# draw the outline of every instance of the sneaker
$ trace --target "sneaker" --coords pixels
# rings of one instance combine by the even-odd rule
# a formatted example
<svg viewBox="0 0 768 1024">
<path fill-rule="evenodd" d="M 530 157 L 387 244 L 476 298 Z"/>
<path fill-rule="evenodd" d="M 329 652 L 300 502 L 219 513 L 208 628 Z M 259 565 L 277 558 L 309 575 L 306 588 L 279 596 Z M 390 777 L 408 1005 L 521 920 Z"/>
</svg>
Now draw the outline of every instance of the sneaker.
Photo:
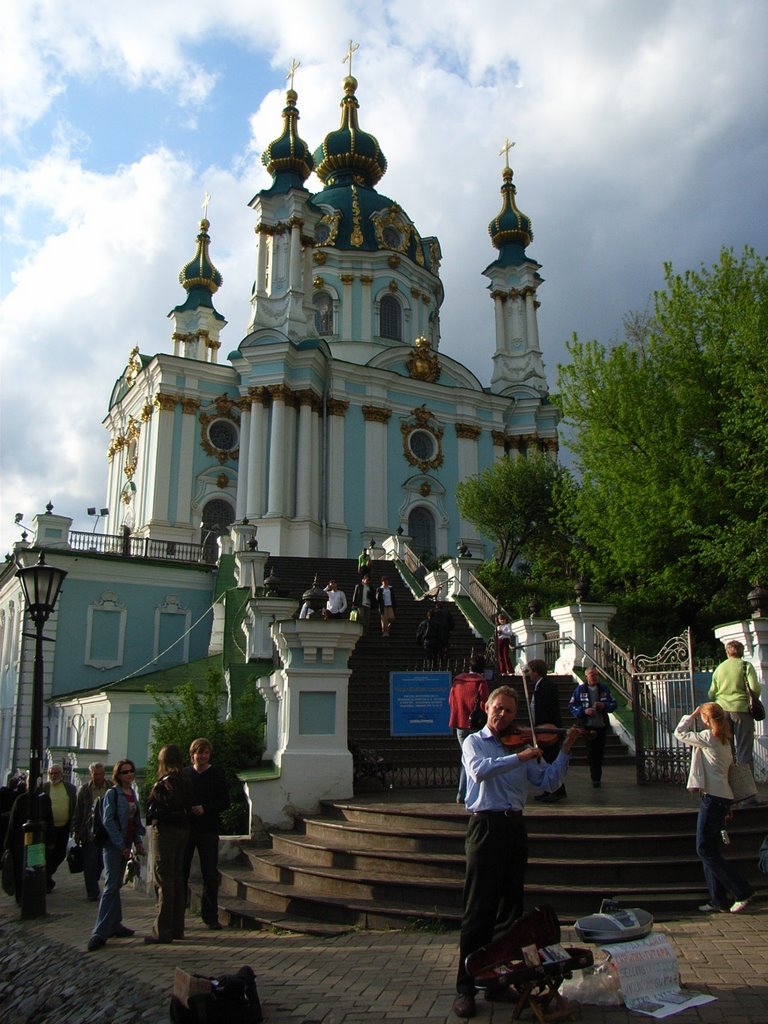
<svg viewBox="0 0 768 1024">
<path fill-rule="evenodd" d="M 87 945 L 87 951 L 95 951 L 101 948 L 106 944 L 106 940 L 98 936 L 91 936 Z"/>
<path fill-rule="evenodd" d="M 452 1008 L 455 1015 L 462 1018 L 470 1018 L 476 1015 L 475 997 L 470 993 L 459 993 L 454 1000 Z"/>
<path fill-rule="evenodd" d="M 707 913 L 717 913 L 724 912 L 725 908 L 718 907 L 710 903 L 706 903 L 699 906 L 698 909 L 700 912 Z"/>
<path fill-rule="evenodd" d="M 127 938 L 131 937 L 135 934 L 134 930 L 127 927 L 123 925 L 119 925 L 112 934 L 112 938 Z"/>
<path fill-rule="evenodd" d="M 745 899 L 737 901 L 730 907 L 730 913 L 734 914 L 743 912 L 751 902 L 754 897 L 750 896 Z"/>
</svg>

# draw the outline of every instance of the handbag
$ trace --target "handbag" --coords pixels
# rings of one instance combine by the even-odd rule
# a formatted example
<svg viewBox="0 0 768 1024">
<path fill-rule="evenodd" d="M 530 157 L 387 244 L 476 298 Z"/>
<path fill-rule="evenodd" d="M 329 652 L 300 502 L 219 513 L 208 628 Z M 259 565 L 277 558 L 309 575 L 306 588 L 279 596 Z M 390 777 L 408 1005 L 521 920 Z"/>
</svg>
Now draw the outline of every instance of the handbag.
<svg viewBox="0 0 768 1024">
<path fill-rule="evenodd" d="M 747 764 L 743 764 L 733 763 L 729 769 L 728 780 L 733 793 L 734 802 L 737 803 L 750 798 L 756 796 L 757 790 L 753 774 L 750 768 Z"/>
<path fill-rule="evenodd" d="M 79 844 L 71 845 L 67 852 L 66 859 L 69 870 L 72 874 L 82 873 L 84 869 L 84 858 L 83 847 Z"/>
<path fill-rule="evenodd" d="M 483 728 L 487 722 L 487 714 L 481 707 L 480 685 L 478 684 L 474 702 L 469 714 L 468 722 L 471 731 L 476 732 Z"/>
<path fill-rule="evenodd" d="M 743 679 L 746 691 L 748 704 L 748 711 L 753 720 L 759 722 L 765 720 L 765 708 L 759 697 L 751 688 L 748 683 L 746 668 L 746 664 L 744 664 Z"/>
<path fill-rule="evenodd" d="M 349 621 L 356 622 L 358 621 L 359 615 L 358 609 L 351 609 L 349 616 Z"/>
</svg>

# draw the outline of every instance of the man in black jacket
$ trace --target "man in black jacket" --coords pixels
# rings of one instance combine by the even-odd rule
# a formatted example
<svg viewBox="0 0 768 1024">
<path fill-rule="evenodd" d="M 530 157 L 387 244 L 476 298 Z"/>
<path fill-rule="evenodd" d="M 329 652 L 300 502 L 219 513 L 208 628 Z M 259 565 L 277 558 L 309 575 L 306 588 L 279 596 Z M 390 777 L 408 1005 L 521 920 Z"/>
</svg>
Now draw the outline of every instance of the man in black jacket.
<svg viewBox="0 0 768 1024">
<path fill-rule="evenodd" d="M 534 726 L 549 724 L 558 728 L 562 728 L 559 691 L 556 683 L 547 677 L 547 665 L 542 659 L 533 659 L 527 664 L 525 672 L 530 690 Z M 565 786 L 561 785 L 555 792 L 542 794 L 534 799 L 540 802 L 558 802 L 567 796 Z M 560 750 L 561 742 L 559 738 L 555 743 L 544 747 L 544 760 L 548 763 L 553 763 Z"/>
<path fill-rule="evenodd" d="M 221 925 L 218 919 L 218 898 L 219 876 L 218 872 L 219 814 L 229 807 L 229 792 L 224 773 L 218 768 L 210 764 L 212 745 L 206 738 L 197 738 L 191 743 L 189 753 L 192 764 L 184 769 L 184 777 L 189 780 L 192 790 L 192 813 L 190 819 L 190 835 L 185 858 L 185 883 L 187 887 L 194 851 L 198 851 L 203 887 L 201 907 L 201 917 L 209 929 L 220 930 Z"/>
</svg>

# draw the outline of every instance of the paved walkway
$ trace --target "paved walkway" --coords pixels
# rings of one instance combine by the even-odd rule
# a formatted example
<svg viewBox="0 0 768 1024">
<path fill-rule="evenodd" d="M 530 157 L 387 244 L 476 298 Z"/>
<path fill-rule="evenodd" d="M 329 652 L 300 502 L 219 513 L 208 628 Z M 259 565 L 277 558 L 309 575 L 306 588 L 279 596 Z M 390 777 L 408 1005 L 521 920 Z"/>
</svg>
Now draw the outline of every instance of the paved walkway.
<svg viewBox="0 0 768 1024">
<path fill-rule="evenodd" d="M 84 953 L 95 915 L 95 905 L 86 901 L 81 876 L 70 876 L 64 864 L 58 873 L 56 891 L 48 897 L 48 916 L 32 922 L 21 922 L 13 899 L 0 895 L 0 955 L 13 944 L 26 946 L 40 976 L 65 969 L 66 962 L 77 963 L 76 976 L 69 981 L 92 994 L 94 1012 L 82 1013 L 83 1024 L 103 1019 L 103 1007 L 118 974 L 140 980 L 146 1022 L 165 1021 L 175 967 L 214 976 L 248 964 L 256 971 L 266 1022 L 301 1024 L 361 1024 L 374 1019 L 394 1024 L 458 1024 L 451 1011 L 458 936 L 388 931 L 381 932 L 357 931 L 332 939 L 316 939 L 294 934 L 230 930 L 211 933 L 196 918 L 188 918 L 187 939 L 169 946 L 144 946 L 142 936 L 150 932 L 154 915 L 153 902 L 143 891 L 127 890 L 124 895 L 124 922 L 137 930 L 134 939 L 112 940 L 98 953 Z M 656 925 L 656 931 L 669 935 L 678 956 L 683 986 L 715 995 L 718 1001 L 682 1012 L 676 1019 L 707 1024 L 765 1024 L 768 1020 L 768 905 L 762 903 L 743 915 L 718 914 Z M 642 1018 L 621 1007 L 582 1006 L 582 1022 L 617 1024 Z M 487 1004 L 479 997 L 477 1021 L 499 1024 L 511 1022 L 511 1007 Z M 6 1016 L 2 1005 L 14 981 L 4 969 L 0 974 L 0 1015 L 6 1024 L 35 1024 L 35 1017 Z M 566 944 L 582 944 L 569 929 L 563 929 Z"/>
</svg>

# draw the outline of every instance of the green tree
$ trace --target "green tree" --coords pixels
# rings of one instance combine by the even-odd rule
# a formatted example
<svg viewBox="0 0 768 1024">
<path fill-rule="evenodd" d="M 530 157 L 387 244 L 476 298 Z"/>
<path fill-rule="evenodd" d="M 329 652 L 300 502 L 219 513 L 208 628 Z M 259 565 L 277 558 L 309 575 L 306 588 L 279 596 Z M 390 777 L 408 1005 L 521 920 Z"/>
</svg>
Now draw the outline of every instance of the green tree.
<svg viewBox="0 0 768 1024">
<path fill-rule="evenodd" d="M 558 481 L 565 471 L 547 455 L 532 450 L 526 457 L 511 458 L 504 456 L 482 472 L 459 483 L 455 492 L 460 515 L 470 522 L 485 536 L 495 544 L 495 560 L 502 567 L 512 568 L 522 559 L 529 561 L 534 557 L 540 545 L 550 541 L 555 526 L 556 514 L 553 502 L 553 494 Z"/>
<path fill-rule="evenodd" d="M 159 705 L 153 724 L 146 784 L 147 792 L 154 781 L 153 772 L 159 751 L 164 745 L 174 743 L 180 747 L 185 757 L 193 739 L 204 736 L 210 740 L 214 749 L 213 761 L 224 773 L 229 787 L 231 807 L 220 817 L 224 834 L 245 834 L 248 830 L 248 807 L 237 772 L 260 763 L 263 746 L 264 712 L 262 700 L 254 693 L 245 693 L 230 718 L 220 717 L 227 693 L 219 673 L 210 672 L 201 692 L 191 683 L 182 684 L 169 695 L 149 687 L 148 691 Z"/>
<path fill-rule="evenodd" d="M 559 368 L 559 404 L 564 416 L 565 443 L 574 452 L 581 482 L 573 513 L 573 524 L 580 539 L 582 560 L 604 587 L 615 585 L 676 605 L 713 608 L 718 601 L 743 603 L 745 586 L 766 571 L 768 513 L 764 483 L 768 469 L 768 263 L 748 248 L 739 259 L 727 249 L 713 268 L 677 275 L 665 264 L 665 289 L 655 295 L 652 316 L 632 316 L 625 324 L 626 339 L 612 348 L 574 338 L 568 347 L 571 363 Z"/>
</svg>

